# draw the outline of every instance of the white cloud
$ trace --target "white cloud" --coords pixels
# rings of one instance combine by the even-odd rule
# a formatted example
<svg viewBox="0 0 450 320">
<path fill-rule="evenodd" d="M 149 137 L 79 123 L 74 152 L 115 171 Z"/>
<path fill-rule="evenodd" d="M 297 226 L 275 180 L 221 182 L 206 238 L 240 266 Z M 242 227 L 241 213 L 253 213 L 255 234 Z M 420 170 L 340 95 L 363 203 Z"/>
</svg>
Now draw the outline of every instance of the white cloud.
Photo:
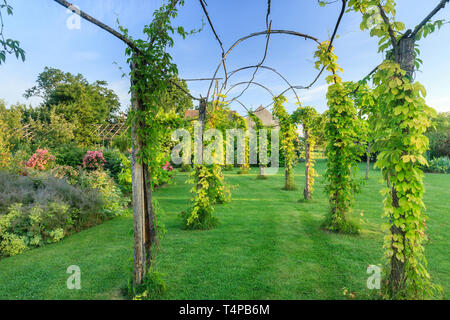
<svg viewBox="0 0 450 320">
<path fill-rule="evenodd" d="M 102 55 L 98 52 L 94 51 L 80 51 L 74 53 L 75 57 L 82 60 L 93 61 L 98 60 L 101 56 Z"/>
<path fill-rule="evenodd" d="M 302 90 L 299 95 L 301 101 L 304 102 L 308 102 L 321 98 L 325 97 L 326 92 L 328 87 L 329 86 L 325 84 L 314 88 L 309 90 L 304 91 Z"/>
<path fill-rule="evenodd" d="M 450 111 L 450 97 L 443 97 L 441 98 L 437 98 L 427 99 L 427 104 L 435 109 L 439 112 L 446 112 Z"/>
</svg>

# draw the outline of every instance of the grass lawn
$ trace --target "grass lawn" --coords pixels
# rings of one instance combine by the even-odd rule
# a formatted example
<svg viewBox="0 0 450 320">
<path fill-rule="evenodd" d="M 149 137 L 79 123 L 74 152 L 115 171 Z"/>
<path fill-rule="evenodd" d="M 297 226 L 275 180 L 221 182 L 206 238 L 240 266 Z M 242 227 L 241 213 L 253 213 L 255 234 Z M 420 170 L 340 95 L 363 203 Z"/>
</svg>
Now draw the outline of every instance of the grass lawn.
<svg viewBox="0 0 450 320">
<path fill-rule="evenodd" d="M 215 213 L 221 221 L 220 227 L 207 231 L 183 231 L 178 213 L 188 206 L 190 185 L 185 184 L 186 174 L 177 172 L 175 184 L 156 192 L 156 197 L 166 213 L 158 219 L 166 225 L 167 233 L 161 243 L 156 265 L 157 270 L 165 274 L 168 291 L 162 298 L 167 299 L 343 299 L 343 287 L 355 292 L 357 297 L 366 298 L 367 265 L 381 263 L 383 234 L 380 230 L 382 205 L 379 191 L 382 187 L 380 172 L 371 172 L 371 177 L 357 198 L 352 216 L 361 221 L 362 233 L 359 237 L 324 233 L 319 226 L 327 210 L 327 200 L 323 192 L 322 176 L 317 178 L 316 189 L 310 202 L 299 202 L 304 184 L 304 165 L 296 167 L 297 191 L 281 191 L 284 177 L 282 172 L 265 180 L 255 180 L 256 168 L 247 175 L 238 175 L 234 172 L 225 172 L 226 180 L 232 187 L 233 196 L 231 203 L 216 206 Z M 126 286 L 132 255 L 132 216 L 129 214 L 76 234 L 60 242 L 0 261 L 0 299 L 122 299 L 120 288 Z M 426 188 L 425 201 L 429 218 L 428 231 L 431 241 L 426 247 L 430 273 L 435 282 L 443 286 L 446 298 L 450 299 L 450 241 L 447 215 L 450 211 L 450 175 L 426 174 L 425 179 Z M 68 290 L 66 268 L 71 265 L 79 265 L 82 273 L 82 290 Z M 324 174 L 325 162 L 317 162 L 318 174 Z"/>
</svg>

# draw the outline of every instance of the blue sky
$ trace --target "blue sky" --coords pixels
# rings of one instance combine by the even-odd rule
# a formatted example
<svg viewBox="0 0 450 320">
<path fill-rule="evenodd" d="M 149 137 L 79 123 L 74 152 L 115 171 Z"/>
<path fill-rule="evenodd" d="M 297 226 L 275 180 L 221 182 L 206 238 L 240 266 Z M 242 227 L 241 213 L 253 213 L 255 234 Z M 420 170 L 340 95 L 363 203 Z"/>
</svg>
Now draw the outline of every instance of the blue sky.
<svg viewBox="0 0 450 320">
<path fill-rule="evenodd" d="M 40 103 L 39 98 L 27 100 L 22 96 L 25 90 L 33 86 L 38 74 L 47 66 L 60 69 L 67 72 L 83 74 L 89 81 L 106 80 L 119 96 L 124 110 L 129 104 L 129 79 L 123 77 L 118 65 L 127 71 L 125 45 L 117 39 L 85 21 L 81 21 L 81 29 L 71 29 L 67 28 L 67 19 L 72 15 L 52 0 L 7 0 L 14 8 L 14 16 L 5 18 L 5 33 L 7 37 L 20 40 L 26 52 L 26 59 L 24 63 L 10 56 L 0 67 L 0 98 L 11 104 L 19 102 L 36 105 Z M 439 111 L 450 111 L 450 25 L 445 25 L 442 29 L 420 42 L 421 54 L 424 64 L 416 76 L 416 81 L 422 82 L 428 90 L 427 103 Z M 284 0 L 272 2 L 272 29 L 285 29 L 309 34 L 323 41 L 329 38 L 340 10 L 339 2 L 323 8 L 319 7 L 316 0 Z M 381 54 L 377 54 L 377 41 L 359 29 L 361 15 L 348 13 L 344 16 L 335 45 L 335 51 L 344 70 L 343 80 L 359 80 L 383 60 Z M 240 37 L 265 29 L 266 0 L 207 0 L 209 13 L 226 50 Z M 317 74 L 313 64 L 314 42 L 284 35 L 271 35 L 269 51 L 264 65 L 277 69 L 294 85 L 307 85 Z M 221 50 L 207 24 L 201 33 L 189 36 L 186 40 L 176 37 L 175 45 L 170 51 L 179 68 L 180 78 L 212 77 L 220 61 Z M 161 0 L 73 0 L 72 2 L 88 13 L 116 29 L 118 20 L 130 30 L 130 34 L 136 38 L 140 37 L 143 26 L 151 21 L 153 11 L 161 5 Z M 261 35 L 244 42 L 231 52 L 227 60 L 227 70 L 259 63 L 263 56 L 266 38 Z M 439 0 L 397 0 L 397 18 L 411 28 L 424 18 L 435 6 Z M 174 24 L 181 25 L 189 30 L 201 27 L 203 14 L 198 0 L 187 0 Z M 312 105 L 322 112 L 326 109 L 326 84 L 323 75 L 311 90 L 298 90 L 303 105 Z M 246 106 L 255 108 L 272 102 L 270 94 L 257 86 L 251 86 L 240 99 Z M 286 88 L 285 82 L 269 71 L 259 70 L 255 80 L 270 88 L 277 95 Z M 190 82 L 189 87 L 194 96 L 206 95 L 210 82 Z M 230 84 L 249 80 L 253 70 L 236 74 L 231 80 Z M 449 5 L 434 18 L 445 19 L 450 17 Z M 288 111 L 294 110 L 295 104 L 292 93 L 288 93 Z M 244 115 L 244 109 L 238 104 L 233 104 L 232 108 Z M 240 92 L 241 86 L 230 91 L 228 97 L 232 97 Z"/>
</svg>

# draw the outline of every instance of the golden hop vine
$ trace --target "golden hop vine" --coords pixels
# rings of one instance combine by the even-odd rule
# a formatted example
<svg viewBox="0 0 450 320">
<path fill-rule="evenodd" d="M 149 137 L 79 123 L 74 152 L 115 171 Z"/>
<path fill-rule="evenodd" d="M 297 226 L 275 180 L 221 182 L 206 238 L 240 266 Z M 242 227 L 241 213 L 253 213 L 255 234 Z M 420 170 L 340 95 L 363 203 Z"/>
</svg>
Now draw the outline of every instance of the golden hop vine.
<svg viewBox="0 0 450 320">
<path fill-rule="evenodd" d="M 327 182 L 325 190 L 329 197 L 329 202 L 330 206 L 329 213 L 323 225 L 324 228 L 334 232 L 349 233 L 359 233 L 358 227 L 354 223 L 350 221 L 349 216 L 354 198 L 354 194 L 359 191 L 360 183 L 355 180 L 355 176 L 362 147 L 358 142 L 359 132 L 359 121 L 356 108 L 352 99 L 348 97 L 349 90 L 341 83 L 337 83 L 329 86 L 327 97 L 329 110 L 327 114 L 327 119 L 325 127 L 327 166 L 325 177 Z"/>
<path fill-rule="evenodd" d="M 427 239 L 425 234 L 426 218 L 422 211 L 425 207 L 422 200 L 424 189 L 422 180 L 423 174 L 421 167 L 428 164 L 423 156 L 428 147 L 428 141 L 424 133 L 431 124 L 430 117 L 434 114 L 434 110 L 426 106 L 424 99 L 427 90 L 419 83 L 412 83 L 412 78 L 400 65 L 400 41 L 415 41 L 442 26 L 442 22 L 428 22 L 418 31 L 414 39 L 403 39 L 404 24 L 395 20 L 395 0 L 349 0 L 349 9 L 363 14 L 361 29 L 371 29 L 370 34 L 379 38 L 379 53 L 388 49 L 386 60 L 379 68 L 373 79 L 376 86 L 375 95 L 379 101 L 379 116 L 374 129 L 378 134 L 375 146 L 380 153 L 376 165 L 382 169 L 387 186 L 382 192 L 385 196 L 384 203 L 384 216 L 389 220 L 385 226 L 389 232 L 385 239 L 384 249 L 387 260 L 385 268 L 384 290 L 387 298 L 396 299 L 419 299 L 432 297 L 438 288 L 431 283 L 426 267 L 423 244 Z M 375 25 L 370 22 L 374 16 L 373 7 L 377 8 L 376 13 L 383 17 Z M 422 61 L 417 57 L 420 51 L 415 48 L 414 66 L 418 67 Z M 411 61 L 402 61 L 409 64 Z"/>
<path fill-rule="evenodd" d="M 320 44 L 315 54 L 316 60 L 316 66 L 318 70 L 322 66 L 333 74 L 327 77 L 327 83 L 335 83 L 329 86 L 327 94 L 328 109 L 325 128 L 327 165 L 325 176 L 327 183 L 324 190 L 328 193 L 330 207 L 328 215 L 322 226 L 327 230 L 345 233 L 359 233 L 359 227 L 350 221 L 348 216 L 354 199 L 354 193 L 358 191 L 360 184 L 354 179 L 361 151 L 361 145 L 358 141 L 360 122 L 357 116 L 357 111 L 353 101 L 349 96 L 350 92 L 348 83 L 342 83 L 342 78 L 335 73 L 344 71 L 337 63 L 337 58 L 329 41 L 325 41 Z"/>
<path fill-rule="evenodd" d="M 287 102 L 287 99 L 283 96 L 279 96 L 274 98 L 274 104 L 272 112 L 273 114 L 279 121 L 281 137 L 281 149 L 284 155 L 285 165 L 285 183 L 284 190 L 295 190 L 294 175 L 294 168 L 296 160 L 294 140 L 296 139 L 296 127 L 292 117 L 286 110 L 283 104 Z"/>
<path fill-rule="evenodd" d="M 381 151 L 375 165 L 382 170 L 387 186 L 382 192 L 385 196 L 384 203 L 384 215 L 388 220 L 384 227 L 391 232 L 385 238 L 384 246 L 386 258 L 391 262 L 386 265 L 387 285 L 386 292 L 389 297 L 397 299 L 418 299 L 433 296 L 437 287 L 431 284 L 430 276 L 426 269 L 427 263 L 424 254 L 424 243 L 427 239 L 425 232 L 427 216 L 422 212 L 425 206 L 422 200 L 424 191 L 422 166 L 427 165 L 427 161 L 423 155 L 428 147 L 428 139 L 424 134 L 431 123 L 430 119 L 435 113 L 434 109 L 427 106 L 424 99 L 426 92 L 423 86 L 419 82 L 411 83 L 405 75 L 406 73 L 397 63 L 390 61 L 385 61 L 379 68 L 373 79 L 376 86 L 375 95 L 383 101 L 380 105 L 380 120 L 377 124 L 376 131 L 381 133 L 377 141 L 377 149 Z"/>
<path fill-rule="evenodd" d="M 194 185 L 191 190 L 193 196 L 191 199 L 191 206 L 187 211 L 182 213 L 182 216 L 184 220 L 184 225 L 186 229 L 210 229 L 214 227 L 218 224 L 217 218 L 213 216 L 214 209 L 213 205 L 217 203 L 224 203 L 230 201 L 231 193 L 224 183 L 224 178 L 219 165 L 214 164 L 210 166 L 202 165 L 195 165 L 194 170 L 190 173 L 191 178 L 187 182 Z"/>
<path fill-rule="evenodd" d="M 315 162 L 313 158 L 313 152 L 317 142 L 317 135 L 321 125 L 321 121 L 320 116 L 314 108 L 309 106 L 300 107 L 294 112 L 292 116 L 295 123 L 299 123 L 303 126 L 305 149 L 305 181 L 304 196 L 305 200 L 311 199 L 311 195 L 314 190 L 314 180 L 317 175 L 314 169 Z"/>
</svg>

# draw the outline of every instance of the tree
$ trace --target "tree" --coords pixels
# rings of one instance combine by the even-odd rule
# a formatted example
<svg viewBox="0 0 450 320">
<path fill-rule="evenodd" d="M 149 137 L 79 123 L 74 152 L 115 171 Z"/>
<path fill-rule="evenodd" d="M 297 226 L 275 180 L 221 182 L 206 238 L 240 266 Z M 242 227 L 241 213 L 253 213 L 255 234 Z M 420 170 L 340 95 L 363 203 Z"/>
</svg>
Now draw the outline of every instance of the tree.
<svg viewBox="0 0 450 320">
<path fill-rule="evenodd" d="M 434 158 L 445 157 L 450 157 L 450 112 L 443 112 L 438 114 L 433 120 L 434 125 L 428 128 L 426 135 L 430 141 L 430 147 L 426 157 L 430 160 Z"/>
<path fill-rule="evenodd" d="M 0 99 L 0 140 L 5 152 L 14 152 L 18 150 L 19 145 L 23 143 L 23 129 L 22 118 L 23 120 L 22 105 L 14 105 L 7 108 L 4 102 Z"/>
<path fill-rule="evenodd" d="M 56 69 L 45 67 L 44 71 L 38 76 L 37 85 L 27 90 L 24 96 L 28 98 L 35 96 L 43 99 L 41 106 L 34 111 L 35 120 L 39 120 L 44 123 L 50 123 L 50 116 L 52 112 L 57 115 L 63 116 L 67 121 L 76 126 L 74 133 L 74 138 L 77 143 L 86 146 L 96 143 L 98 138 L 96 133 L 96 129 L 99 124 L 104 124 L 112 121 L 115 114 L 120 108 L 119 98 L 113 91 L 107 88 L 107 82 L 103 81 L 96 81 L 90 84 L 81 74 L 75 75 Z"/>
<path fill-rule="evenodd" d="M 40 120 L 29 119 L 30 129 L 32 132 L 31 142 L 33 146 L 33 149 L 46 148 L 55 148 L 61 146 L 70 144 L 74 138 L 74 133 L 76 129 L 76 125 L 66 120 L 63 115 L 57 114 L 55 110 L 51 110 L 49 115 L 50 119 L 48 123 Z"/>
</svg>

